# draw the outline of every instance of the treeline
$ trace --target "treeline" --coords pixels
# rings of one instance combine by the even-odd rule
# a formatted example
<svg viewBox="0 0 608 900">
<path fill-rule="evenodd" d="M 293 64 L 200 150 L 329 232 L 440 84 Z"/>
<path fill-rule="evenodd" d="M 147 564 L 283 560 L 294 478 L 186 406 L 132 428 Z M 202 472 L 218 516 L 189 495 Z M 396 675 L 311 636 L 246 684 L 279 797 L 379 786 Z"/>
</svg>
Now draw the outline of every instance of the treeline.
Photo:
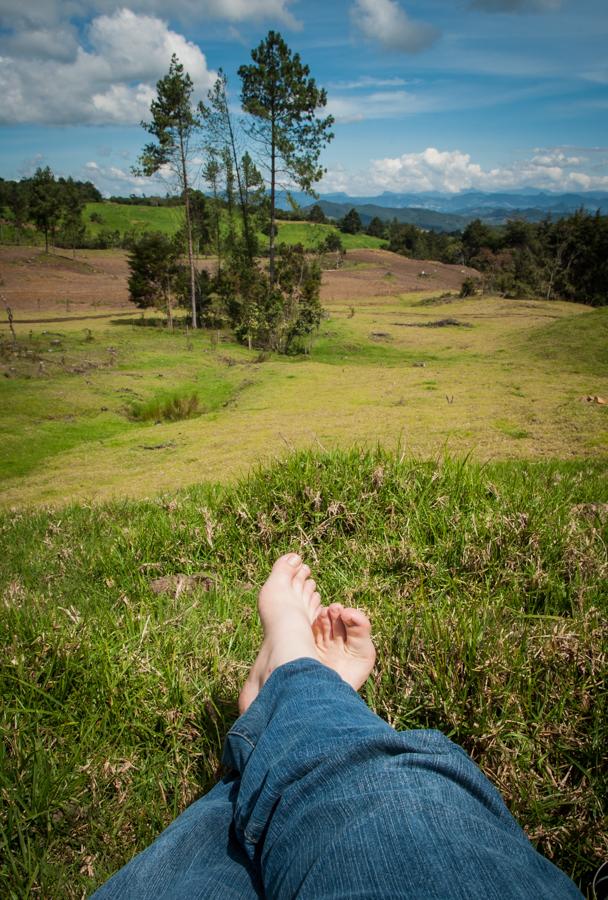
<svg viewBox="0 0 608 900">
<path fill-rule="evenodd" d="M 600 306 L 608 304 L 608 217 L 582 210 L 554 222 L 549 216 L 537 224 L 515 218 L 503 226 L 493 227 L 476 218 L 461 232 L 441 233 L 420 229 L 414 225 L 372 218 L 365 229 L 355 208 L 336 223 L 341 232 L 353 234 L 362 232 L 385 240 L 387 249 L 415 259 L 435 259 L 446 263 L 467 265 L 477 269 L 480 274 L 477 286 L 485 292 L 499 293 L 511 297 L 541 297 L 549 300 L 559 298 Z M 314 204 L 307 212 L 310 222 L 328 222 L 319 204 Z"/>
<path fill-rule="evenodd" d="M 89 181 L 84 182 L 62 177 L 56 178 L 49 167 L 39 167 L 32 177 L 16 181 L 0 179 L 0 211 L 8 211 L 10 222 L 17 236 L 23 239 L 28 227 L 34 226 L 44 237 L 46 253 L 50 242 L 71 248 L 83 246 L 86 230 L 82 218 L 82 212 L 86 203 L 102 201 L 102 197 L 98 189 Z"/>
<path fill-rule="evenodd" d="M 514 220 L 499 228 L 492 228 L 478 220 L 471 222 L 462 233 L 462 261 L 479 270 L 482 289 L 487 291 L 498 292 L 511 297 L 541 297 L 548 300 L 559 298 L 599 306 L 608 305 L 608 217 L 581 211 L 555 222 L 548 218 L 538 223 Z"/>
</svg>

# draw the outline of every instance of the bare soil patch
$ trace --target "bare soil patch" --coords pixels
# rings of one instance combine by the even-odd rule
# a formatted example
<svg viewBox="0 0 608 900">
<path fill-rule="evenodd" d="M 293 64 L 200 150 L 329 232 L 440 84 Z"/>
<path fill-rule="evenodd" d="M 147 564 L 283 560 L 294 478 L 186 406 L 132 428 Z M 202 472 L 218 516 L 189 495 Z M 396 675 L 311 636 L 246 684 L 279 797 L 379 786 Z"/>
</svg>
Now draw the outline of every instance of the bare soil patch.
<svg viewBox="0 0 608 900">
<path fill-rule="evenodd" d="M 324 272 L 321 296 L 322 300 L 355 300 L 359 298 L 386 296 L 394 296 L 402 293 L 438 291 L 459 291 L 465 277 L 479 277 L 478 271 L 465 266 L 444 264 L 436 261 L 409 259 L 385 250 L 375 249 L 348 250 L 347 262 L 359 264 L 359 267 L 345 268 Z"/>
<path fill-rule="evenodd" d="M 102 310 L 135 310 L 129 299 L 127 286 L 129 271 L 126 251 L 78 251 L 74 260 L 68 251 L 54 251 L 47 255 L 40 247 L 0 247 L 0 291 L 13 311 L 15 318 L 38 313 L 41 319 L 49 314 L 75 317 Z M 418 291 L 458 291 L 464 279 L 479 274 L 471 268 L 423 260 L 411 260 L 383 250 L 363 249 L 347 251 L 348 268 L 324 271 L 321 295 L 322 301 L 355 301 L 362 298 L 391 296 Z M 212 258 L 198 260 L 199 268 L 214 268 L 215 262 Z"/>
<path fill-rule="evenodd" d="M 116 251 L 110 254 L 104 251 L 77 251 L 75 260 L 65 251 L 46 254 L 42 249 L 33 247 L 0 247 L 0 291 L 16 317 L 21 314 L 48 313 L 81 314 L 101 308 L 132 310 L 134 306 L 129 302 L 127 285 L 128 273 L 127 255 L 125 251 Z"/>
</svg>

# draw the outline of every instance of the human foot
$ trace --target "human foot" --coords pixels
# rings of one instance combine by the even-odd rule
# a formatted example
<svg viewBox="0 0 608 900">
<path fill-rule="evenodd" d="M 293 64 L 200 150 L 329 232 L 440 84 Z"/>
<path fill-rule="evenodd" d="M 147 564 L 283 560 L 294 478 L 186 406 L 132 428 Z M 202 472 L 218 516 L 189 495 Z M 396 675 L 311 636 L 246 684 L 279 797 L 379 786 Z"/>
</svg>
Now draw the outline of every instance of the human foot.
<svg viewBox="0 0 608 900">
<path fill-rule="evenodd" d="M 266 582 L 260 592 L 258 602 L 259 613 L 264 632 L 264 639 L 258 655 L 239 696 L 239 709 L 242 714 L 253 701 L 272 672 L 279 666 L 296 659 L 304 657 L 318 658 L 315 641 L 311 627 L 320 605 L 320 599 L 314 580 L 310 578 L 310 570 L 297 554 L 292 553 L 281 557 L 276 561 Z"/>
<path fill-rule="evenodd" d="M 356 690 L 364 684 L 372 670 L 375 662 L 376 652 L 371 639 L 371 623 L 365 614 L 360 610 L 344 607 L 340 604 L 333 604 L 326 608 L 322 608 L 313 623 L 312 628 L 319 660 L 325 665 L 333 669 L 349 684 Z"/>
</svg>

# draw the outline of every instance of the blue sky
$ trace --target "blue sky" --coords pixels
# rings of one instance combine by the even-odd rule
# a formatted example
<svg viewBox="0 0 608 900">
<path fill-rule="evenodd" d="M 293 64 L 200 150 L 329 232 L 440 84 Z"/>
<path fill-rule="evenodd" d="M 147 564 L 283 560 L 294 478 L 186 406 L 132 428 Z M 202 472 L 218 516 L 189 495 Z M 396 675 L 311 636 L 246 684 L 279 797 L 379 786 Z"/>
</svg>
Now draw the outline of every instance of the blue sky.
<svg viewBox="0 0 608 900">
<path fill-rule="evenodd" d="M 8 179 L 30 174 L 37 165 L 50 165 L 56 173 L 93 180 L 104 193 L 152 192 L 155 186 L 130 174 L 147 135 L 138 125 L 147 115 L 156 80 L 165 74 L 172 51 L 177 53 L 194 79 L 198 96 L 203 97 L 220 65 L 227 72 L 235 109 L 238 105 L 238 67 L 270 28 L 279 29 L 293 50 L 298 50 L 319 84 L 327 88 L 330 111 L 336 116 L 335 138 L 322 157 L 328 171 L 320 189 L 362 195 L 392 191 L 543 188 L 549 190 L 608 190 L 608 16 L 605 0 L 313 0 L 178 0 L 136 0 L 119 6 L 110 0 L 0 0 L 0 175 Z"/>
</svg>

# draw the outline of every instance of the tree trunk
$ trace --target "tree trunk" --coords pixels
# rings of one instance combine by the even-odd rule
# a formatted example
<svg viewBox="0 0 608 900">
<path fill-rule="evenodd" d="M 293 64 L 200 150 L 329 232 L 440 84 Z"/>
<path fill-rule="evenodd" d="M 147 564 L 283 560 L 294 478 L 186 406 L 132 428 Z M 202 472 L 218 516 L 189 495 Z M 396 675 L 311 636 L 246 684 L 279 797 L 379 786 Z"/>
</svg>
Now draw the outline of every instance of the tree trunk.
<svg viewBox="0 0 608 900">
<path fill-rule="evenodd" d="M 271 130 L 271 206 L 270 225 L 269 248 L 269 271 L 270 283 L 274 286 L 275 278 L 275 240 L 274 236 L 275 226 L 275 200 L 276 160 L 276 148 L 275 131 L 274 114 L 271 110 L 272 123 Z"/>
<path fill-rule="evenodd" d="M 196 273 L 194 261 L 191 219 L 190 209 L 189 188 L 187 175 L 186 160 L 183 138 L 183 135 L 180 128 L 180 159 L 182 171 L 182 181 L 184 192 L 186 229 L 188 248 L 188 254 L 190 273 L 190 284 L 192 319 L 192 328 L 197 329 L 196 292 Z"/>
</svg>

